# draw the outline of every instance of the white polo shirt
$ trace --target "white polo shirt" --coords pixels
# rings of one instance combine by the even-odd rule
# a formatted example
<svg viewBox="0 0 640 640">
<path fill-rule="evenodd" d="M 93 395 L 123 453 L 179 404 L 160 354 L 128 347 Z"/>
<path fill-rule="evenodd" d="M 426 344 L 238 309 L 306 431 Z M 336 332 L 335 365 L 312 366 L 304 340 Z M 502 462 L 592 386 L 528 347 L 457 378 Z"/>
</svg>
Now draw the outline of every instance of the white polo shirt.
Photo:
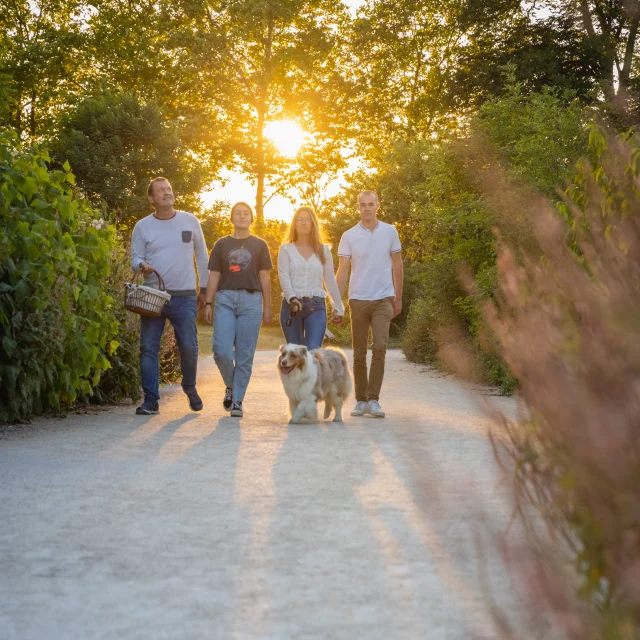
<svg viewBox="0 0 640 640">
<path fill-rule="evenodd" d="M 401 246 L 397 230 L 393 225 L 378 220 L 377 226 L 370 232 L 361 222 L 345 232 L 342 236 L 338 250 L 338 256 L 351 258 L 351 272 L 348 295 L 349 299 L 364 300 L 378 300 L 395 295 L 393 282 L 391 254 L 401 252 Z"/>
</svg>

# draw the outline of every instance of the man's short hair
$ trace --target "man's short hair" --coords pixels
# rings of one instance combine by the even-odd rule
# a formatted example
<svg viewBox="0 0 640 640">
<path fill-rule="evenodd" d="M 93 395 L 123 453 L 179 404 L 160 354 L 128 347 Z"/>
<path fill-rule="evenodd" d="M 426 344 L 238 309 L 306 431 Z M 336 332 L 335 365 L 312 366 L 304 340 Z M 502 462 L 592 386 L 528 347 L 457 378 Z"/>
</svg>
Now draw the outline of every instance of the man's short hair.
<svg viewBox="0 0 640 640">
<path fill-rule="evenodd" d="M 152 196 L 153 192 L 154 184 L 158 182 L 166 182 L 170 184 L 169 180 L 167 178 L 159 176 L 151 180 L 148 186 L 147 193 L 148 196 Z"/>
<path fill-rule="evenodd" d="M 369 196 L 373 196 L 377 204 L 379 201 L 378 195 L 373 191 L 369 190 L 366 190 L 361 192 L 358 196 L 358 201 L 360 197 L 364 195 Z"/>
</svg>

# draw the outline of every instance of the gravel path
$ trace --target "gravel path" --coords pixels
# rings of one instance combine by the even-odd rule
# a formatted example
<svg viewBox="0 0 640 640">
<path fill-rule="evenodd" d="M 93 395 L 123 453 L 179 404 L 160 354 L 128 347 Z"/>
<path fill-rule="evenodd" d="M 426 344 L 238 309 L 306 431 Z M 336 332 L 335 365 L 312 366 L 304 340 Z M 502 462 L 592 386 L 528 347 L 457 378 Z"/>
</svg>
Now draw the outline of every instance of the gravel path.
<svg viewBox="0 0 640 640">
<path fill-rule="evenodd" d="M 136 417 L 130 405 L 61 420 L 43 419 L 22 427 L 4 429 L 0 437 L 0 636 L 5 639 L 60 639 L 262 638 L 447 639 L 496 637 L 488 610 L 492 600 L 514 612 L 520 607 L 516 590 L 491 542 L 477 547 L 476 532 L 505 525 L 510 514 L 485 435 L 487 422 L 475 397 L 454 379 L 406 362 L 399 351 L 390 351 L 382 402 L 387 419 L 347 418 L 345 424 L 287 425 L 286 402 L 275 368 L 276 352 L 258 352 L 242 420 L 227 417 L 220 406 L 223 387 L 212 358 L 201 360 L 199 387 L 206 409 L 192 414 L 179 387 L 164 389 L 160 416 Z M 512 399 L 493 398 L 506 411 L 514 410 Z"/>
</svg>

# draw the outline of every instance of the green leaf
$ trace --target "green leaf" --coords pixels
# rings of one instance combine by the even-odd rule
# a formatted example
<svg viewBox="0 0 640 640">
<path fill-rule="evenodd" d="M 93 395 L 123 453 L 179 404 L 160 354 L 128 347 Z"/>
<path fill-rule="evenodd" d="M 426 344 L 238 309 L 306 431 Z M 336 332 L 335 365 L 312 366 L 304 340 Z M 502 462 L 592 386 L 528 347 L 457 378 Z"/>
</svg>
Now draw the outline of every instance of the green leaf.
<svg viewBox="0 0 640 640">
<path fill-rule="evenodd" d="M 17 348 L 17 342 L 8 336 L 4 336 L 2 343 L 4 350 L 9 358 L 11 358 L 15 352 Z"/>
<path fill-rule="evenodd" d="M 4 260 L 3 262 L 3 266 L 10 275 L 14 275 L 16 271 L 16 266 L 14 261 L 12 257 L 11 256 L 7 256 Z"/>
<path fill-rule="evenodd" d="M 23 191 L 30 200 L 38 191 L 38 185 L 36 181 L 33 177 L 29 176 L 25 180 Z"/>
<path fill-rule="evenodd" d="M 5 368 L 4 377 L 10 382 L 12 386 L 16 383 L 18 376 L 19 372 L 19 368 L 14 366 L 9 366 Z"/>
<path fill-rule="evenodd" d="M 28 296 L 30 292 L 30 288 L 27 282 L 23 279 L 18 282 L 15 288 L 15 298 L 18 305 L 21 305 Z"/>
</svg>

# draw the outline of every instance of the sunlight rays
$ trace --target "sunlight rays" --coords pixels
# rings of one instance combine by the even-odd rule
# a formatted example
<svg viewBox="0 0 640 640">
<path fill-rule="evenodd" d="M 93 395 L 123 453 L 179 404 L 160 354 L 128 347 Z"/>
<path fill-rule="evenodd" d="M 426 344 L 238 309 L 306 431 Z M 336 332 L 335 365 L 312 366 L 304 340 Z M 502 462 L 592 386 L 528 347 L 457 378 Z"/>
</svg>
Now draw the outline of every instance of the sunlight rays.
<svg viewBox="0 0 640 640">
<path fill-rule="evenodd" d="M 292 120 L 277 120 L 266 125 L 264 129 L 264 134 L 272 143 L 277 149 L 280 154 L 286 157 L 293 158 L 297 155 L 300 149 L 305 143 L 308 137 L 306 132 L 302 129 L 298 123 Z"/>
</svg>

